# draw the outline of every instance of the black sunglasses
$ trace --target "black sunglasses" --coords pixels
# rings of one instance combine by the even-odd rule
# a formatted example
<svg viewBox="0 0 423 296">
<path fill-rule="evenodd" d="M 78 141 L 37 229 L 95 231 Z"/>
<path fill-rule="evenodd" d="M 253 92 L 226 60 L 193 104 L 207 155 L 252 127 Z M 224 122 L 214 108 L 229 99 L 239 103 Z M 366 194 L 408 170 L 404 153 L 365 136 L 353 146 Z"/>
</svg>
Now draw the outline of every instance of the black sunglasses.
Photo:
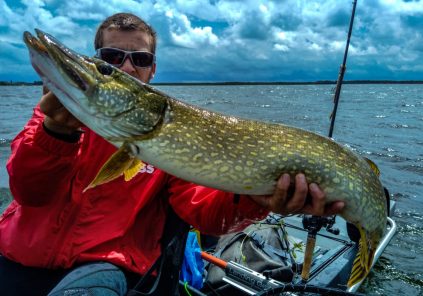
<svg viewBox="0 0 423 296">
<path fill-rule="evenodd" d="M 128 51 L 120 49 L 104 47 L 97 49 L 97 57 L 112 65 L 116 67 L 120 67 L 123 63 L 128 55 L 129 55 L 131 61 L 134 66 L 144 68 L 151 67 L 155 61 L 155 55 L 149 52 L 145 51 Z"/>
</svg>

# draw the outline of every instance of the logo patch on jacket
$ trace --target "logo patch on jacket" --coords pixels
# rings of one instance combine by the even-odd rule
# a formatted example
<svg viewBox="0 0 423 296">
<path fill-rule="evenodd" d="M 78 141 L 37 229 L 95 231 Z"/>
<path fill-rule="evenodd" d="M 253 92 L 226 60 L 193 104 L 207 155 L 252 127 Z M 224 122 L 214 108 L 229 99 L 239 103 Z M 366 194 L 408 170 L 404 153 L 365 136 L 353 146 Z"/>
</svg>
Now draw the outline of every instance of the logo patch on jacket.
<svg viewBox="0 0 423 296">
<path fill-rule="evenodd" d="M 151 174 L 153 173 L 155 169 L 154 166 L 147 164 L 148 165 L 144 165 L 140 170 L 139 173 L 146 173 Z"/>
</svg>

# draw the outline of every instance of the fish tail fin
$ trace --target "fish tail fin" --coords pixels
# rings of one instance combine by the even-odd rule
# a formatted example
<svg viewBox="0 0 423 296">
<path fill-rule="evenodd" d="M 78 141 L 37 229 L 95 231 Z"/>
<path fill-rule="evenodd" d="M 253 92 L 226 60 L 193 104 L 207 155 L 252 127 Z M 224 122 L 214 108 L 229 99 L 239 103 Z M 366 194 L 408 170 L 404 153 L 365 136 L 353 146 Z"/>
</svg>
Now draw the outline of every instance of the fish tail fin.
<svg viewBox="0 0 423 296">
<path fill-rule="evenodd" d="M 373 239 L 372 235 L 367 232 L 360 226 L 356 225 L 359 230 L 360 234 L 359 249 L 358 251 L 352 267 L 351 274 L 347 286 L 350 287 L 358 283 L 366 277 L 370 270 L 372 265 L 374 256 L 378 243 L 377 241 Z"/>
</svg>

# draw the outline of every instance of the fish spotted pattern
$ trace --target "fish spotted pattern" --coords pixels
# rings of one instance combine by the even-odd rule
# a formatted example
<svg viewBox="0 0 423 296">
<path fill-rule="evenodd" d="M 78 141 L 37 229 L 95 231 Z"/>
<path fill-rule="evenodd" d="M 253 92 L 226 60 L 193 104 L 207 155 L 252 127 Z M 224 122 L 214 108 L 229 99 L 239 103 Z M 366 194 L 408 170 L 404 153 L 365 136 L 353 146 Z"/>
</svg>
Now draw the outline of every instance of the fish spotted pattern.
<svg viewBox="0 0 423 296">
<path fill-rule="evenodd" d="M 27 32 L 23 35 L 34 66 L 46 85 L 54 92 L 65 107 L 83 123 L 110 142 L 120 148 L 103 167 L 93 182 L 86 185 L 88 189 L 123 175 L 127 181 L 141 169 L 144 161 L 171 174 L 195 183 L 241 194 L 271 194 L 280 175 L 286 172 L 293 176 L 300 172 L 305 173 L 308 182 L 315 182 L 325 191 L 328 201 L 343 200 L 346 204 L 341 216 L 358 227 L 361 235 L 360 247 L 348 285 L 353 285 L 361 280 L 368 274 L 376 248 L 384 233 L 387 213 L 384 191 L 377 175 L 366 160 L 330 139 L 305 130 L 289 126 L 239 118 L 210 111 L 182 102 L 162 93 L 98 59 L 82 56 L 69 49 L 49 35 L 37 30 L 38 39 Z"/>
</svg>

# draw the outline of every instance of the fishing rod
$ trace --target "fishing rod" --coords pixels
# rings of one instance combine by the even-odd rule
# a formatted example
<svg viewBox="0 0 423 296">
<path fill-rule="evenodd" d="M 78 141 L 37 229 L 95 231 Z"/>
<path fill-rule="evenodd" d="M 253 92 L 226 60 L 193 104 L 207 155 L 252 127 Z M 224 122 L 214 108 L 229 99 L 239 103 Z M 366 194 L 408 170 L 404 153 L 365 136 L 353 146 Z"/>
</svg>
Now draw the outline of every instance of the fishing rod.
<svg viewBox="0 0 423 296">
<path fill-rule="evenodd" d="M 334 288 L 328 287 L 319 287 L 312 285 L 289 283 L 283 283 L 273 279 L 262 273 L 253 270 L 236 262 L 232 261 L 227 262 L 208 253 L 203 251 L 200 256 L 205 260 L 215 265 L 220 268 L 225 272 L 225 276 L 223 277 L 223 281 L 235 288 L 244 292 L 249 295 L 262 296 L 280 295 L 284 292 L 310 292 L 323 295 L 344 296 L 363 296 L 362 294 L 349 292 Z"/>
<path fill-rule="evenodd" d="M 306 283 L 309 279 L 313 254 L 316 240 L 316 234 L 322 227 L 326 227 L 327 230 L 335 234 L 339 233 L 339 230 L 331 228 L 335 222 L 335 216 L 327 218 L 322 217 L 305 215 L 303 219 L 303 226 L 308 231 L 303 268 L 301 275 L 302 281 Z M 350 41 L 354 20 L 357 0 L 354 0 L 350 21 L 346 45 L 342 64 L 341 64 L 338 76 L 334 97 L 334 107 L 330 117 L 331 120 L 328 137 L 332 138 L 334 126 L 340 95 L 341 89 L 346 68 L 346 63 Z"/>
<path fill-rule="evenodd" d="M 338 76 L 337 83 L 334 95 L 334 107 L 331 116 L 331 122 L 328 137 L 332 138 L 334 126 L 340 95 L 342 85 L 345 72 L 346 68 L 346 64 L 348 52 L 352 31 L 354 20 L 357 1 L 358 0 L 354 0 L 352 12 L 349 27 L 348 35 L 342 64 L 341 64 Z"/>
</svg>

